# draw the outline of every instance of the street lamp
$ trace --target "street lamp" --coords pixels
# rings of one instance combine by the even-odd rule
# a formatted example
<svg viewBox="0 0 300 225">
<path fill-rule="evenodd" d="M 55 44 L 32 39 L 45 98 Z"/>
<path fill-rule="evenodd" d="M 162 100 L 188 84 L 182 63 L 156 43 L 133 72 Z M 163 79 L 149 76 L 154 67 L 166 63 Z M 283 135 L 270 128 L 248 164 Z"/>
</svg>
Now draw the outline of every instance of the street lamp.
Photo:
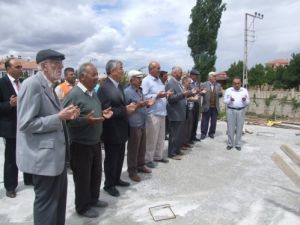
<svg viewBox="0 0 300 225">
<path fill-rule="evenodd" d="M 244 40 L 244 54 L 243 73 L 243 87 L 245 87 L 246 88 L 248 84 L 248 65 L 247 67 L 248 61 L 248 41 L 251 41 L 254 42 L 254 20 L 257 18 L 262 20 L 264 16 L 263 14 L 256 12 L 255 11 L 254 15 L 247 13 L 245 13 L 245 21 Z M 250 26 L 248 29 L 248 18 L 249 16 L 252 20 L 250 24 Z M 252 34 L 250 37 L 247 32 L 251 32 Z M 248 37 L 253 39 L 249 40 L 248 39 Z"/>
</svg>

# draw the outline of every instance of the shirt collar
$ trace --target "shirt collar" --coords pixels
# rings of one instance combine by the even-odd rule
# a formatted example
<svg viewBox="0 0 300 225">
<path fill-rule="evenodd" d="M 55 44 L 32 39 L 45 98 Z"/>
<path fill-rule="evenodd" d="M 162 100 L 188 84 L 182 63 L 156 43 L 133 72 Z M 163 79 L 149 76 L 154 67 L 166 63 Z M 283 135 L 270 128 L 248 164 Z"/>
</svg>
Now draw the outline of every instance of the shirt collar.
<svg viewBox="0 0 300 225">
<path fill-rule="evenodd" d="M 150 74 L 149 73 L 149 77 L 153 80 L 155 81 L 159 79 L 158 75 L 157 77 L 156 77 Z"/>
<path fill-rule="evenodd" d="M 14 82 L 16 79 L 12 77 L 12 76 L 7 73 L 7 75 L 9 79 L 11 82 L 11 83 L 15 83 Z"/>
<path fill-rule="evenodd" d="M 52 88 L 53 86 L 53 84 L 42 71 L 41 73 L 47 82 L 49 88 Z"/>
<path fill-rule="evenodd" d="M 116 88 L 118 88 L 119 82 L 116 81 L 109 76 L 108 77 L 112 82 Z"/>
<path fill-rule="evenodd" d="M 92 97 L 94 91 L 92 91 L 94 90 L 90 91 L 80 82 L 78 82 L 77 86 L 85 93 L 86 93 L 90 96 Z"/>
</svg>

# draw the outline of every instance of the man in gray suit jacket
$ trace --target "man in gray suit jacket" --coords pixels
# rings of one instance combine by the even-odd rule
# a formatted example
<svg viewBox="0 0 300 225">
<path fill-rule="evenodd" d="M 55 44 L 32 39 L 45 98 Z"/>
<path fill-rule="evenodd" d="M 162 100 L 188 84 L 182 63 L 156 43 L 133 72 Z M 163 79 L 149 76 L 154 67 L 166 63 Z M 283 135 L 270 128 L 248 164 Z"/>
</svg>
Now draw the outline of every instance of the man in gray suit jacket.
<svg viewBox="0 0 300 225">
<path fill-rule="evenodd" d="M 186 119 L 186 106 L 187 102 L 186 97 L 191 95 L 191 91 L 184 90 L 180 82 L 182 75 L 182 69 L 179 67 L 172 67 L 172 77 L 169 81 L 166 86 L 166 91 L 173 92 L 173 95 L 170 95 L 167 99 L 168 103 L 167 104 L 167 110 L 169 122 L 169 140 L 168 153 L 168 157 L 176 160 L 180 160 L 182 154 L 180 150 L 183 144 L 184 139 L 182 135 L 184 132 L 184 126 Z"/>
<path fill-rule="evenodd" d="M 201 139 L 205 139 L 207 133 L 207 131 L 210 138 L 214 138 L 215 133 L 216 129 L 217 117 L 219 110 L 219 99 L 223 94 L 223 90 L 220 84 L 216 82 L 216 73 L 214 72 L 210 72 L 208 76 L 208 81 L 201 84 L 200 88 L 204 90 L 205 91 L 202 91 L 203 98 L 202 103 L 202 109 L 201 130 Z M 210 127 L 208 132 L 208 127 L 210 121 Z"/>
<path fill-rule="evenodd" d="M 64 130 L 64 121 L 73 119 L 78 117 L 79 113 L 79 109 L 71 104 L 68 108 L 61 109 L 60 103 L 53 89 L 53 83 L 60 79 L 61 71 L 63 67 L 62 60 L 65 58 L 63 54 L 49 49 L 38 51 L 36 58 L 40 71 L 36 75 L 32 76 L 24 81 L 18 96 L 17 121 L 17 148 L 16 154 L 17 166 L 21 171 L 33 174 L 33 182 L 35 194 L 34 209 L 33 216 L 35 225 L 63 225 L 65 222 L 66 198 L 67 192 L 67 177 L 65 168 L 67 135 Z"/>
</svg>

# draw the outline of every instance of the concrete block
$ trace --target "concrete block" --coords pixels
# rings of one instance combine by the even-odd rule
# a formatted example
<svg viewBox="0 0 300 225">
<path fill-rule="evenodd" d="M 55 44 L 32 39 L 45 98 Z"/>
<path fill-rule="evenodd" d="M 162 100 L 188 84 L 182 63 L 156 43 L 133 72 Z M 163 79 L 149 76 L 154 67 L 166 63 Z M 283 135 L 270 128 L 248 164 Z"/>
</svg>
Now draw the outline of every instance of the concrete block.
<svg viewBox="0 0 300 225">
<path fill-rule="evenodd" d="M 287 145 L 281 145 L 281 147 L 280 147 L 283 152 L 285 152 L 285 153 L 296 165 L 300 166 L 300 151 L 299 149 L 295 149 L 294 147 L 294 149 Z"/>
<path fill-rule="evenodd" d="M 284 152 L 280 151 L 276 152 L 274 152 L 271 157 L 274 162 L 290 179 L 299 189 L 300 187 L 300 167 L 295 164 Z"/>
</svg>

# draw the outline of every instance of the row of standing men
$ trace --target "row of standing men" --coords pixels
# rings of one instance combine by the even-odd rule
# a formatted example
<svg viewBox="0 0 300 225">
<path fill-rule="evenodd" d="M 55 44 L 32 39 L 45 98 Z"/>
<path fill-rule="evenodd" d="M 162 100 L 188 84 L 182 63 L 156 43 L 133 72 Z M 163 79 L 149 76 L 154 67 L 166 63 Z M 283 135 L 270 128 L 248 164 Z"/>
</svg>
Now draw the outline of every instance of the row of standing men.
<svg viewBox="0 0 300 225">
<path fill-rule="evenodd" d="M 53 90 L 53 83 L 59 79 L 63 64 L 64 55 L 53 50 L 48 49 L 38 52 L 36 58 L 40 71 L 36 75 L 25 80 L 20 91 L 17 81 L 20 74 L 20 63 L 15 59 L 8 61 L 7 66 L 8 77 L 16 95 L 7 93 L 9 109 L 17 110 L 16 168 L 26 173 L 32 174 L 32 181 L 35 193 L 34 210 L 34 224 L 64 224 L 67 186 L 65 162 L 68 157 L 68 151 L 62 149 L 70 149 L 71 156 L 70 161 L 75 187 L 75 208 L 77 213 L 86 217 L 97 217 L 100 213 L 94 208 L 107 206 L 106 202 L 99 200 L 102 168 L 100 137 L 102 137 L 105 152 L 104 167 L 105 177 L 104 190 L 116 197 L 121 195 L 115 186 L 129 187 L 130 183 L 120 180 L 125 152 L 125 145 L 128 139 L 128 152 L 127 157 L 128 171 L 130 179 L 137 182 L 141 180 L 137 172 L 151 173 L 151 168 L 155 168 L 158 162 L 168 163 L 164 150 L 165 128 L 165 118 L 168 114 L 169 128 L 169 142 L 167 156 L 175 160 L 180 160 L 182 155 L 181 148 L 190 146 L 193 141 L 199 141 L 196 135 L 199 113 L 199 96 L 203 96 L 201 132 L 200 138 L 204 139 L 208 133 L 209 137 L 214 138 L 216 126 L 216 117 L 219 105 L 219 98 L 222 94 L 222 89 L 215 81 L 215 74 L 209 74 L 209 81 L 201 85 L 198 81 L 199 72 L 192 69 L 190 77 L 184 77 L 181 84 L 182 69 L 176 66 L 172 70 L 172 77 L 165 86 L 159 78 L 160 70 L 160 64 L 154 61 L 149 63 L 149 73 L 142 81 L 142 74 L 138 71 L 129 71 L 130 84 L 124 91 L 119 83 L 124 73 L 122 61 L 110 60 L 106 65 L 106 72 L 108 77 L 95 94 L 94 89 L 98 80 L 97 70 L 93 64 L 89 63 L 82 64 L 79 69 L 79 82 L 74 88 L 72 83 L 68 82 L 68 74 L 75 71 L 69 68 L 65 70 L 66 81 Z M 15 197 L 15 183 L 10 191 L 7 187 L 7 196 Z M 59 99 L 66 92 L 70 92 L 64 97 L 62 110 Z M 210 118 L 212 123 L 208 132 L 208 125 Z M 181 137 L 182 132 L 186 134 L 185 138 Z M 12 192 L 14 196 L 8 196 Z"/>
</svg>

